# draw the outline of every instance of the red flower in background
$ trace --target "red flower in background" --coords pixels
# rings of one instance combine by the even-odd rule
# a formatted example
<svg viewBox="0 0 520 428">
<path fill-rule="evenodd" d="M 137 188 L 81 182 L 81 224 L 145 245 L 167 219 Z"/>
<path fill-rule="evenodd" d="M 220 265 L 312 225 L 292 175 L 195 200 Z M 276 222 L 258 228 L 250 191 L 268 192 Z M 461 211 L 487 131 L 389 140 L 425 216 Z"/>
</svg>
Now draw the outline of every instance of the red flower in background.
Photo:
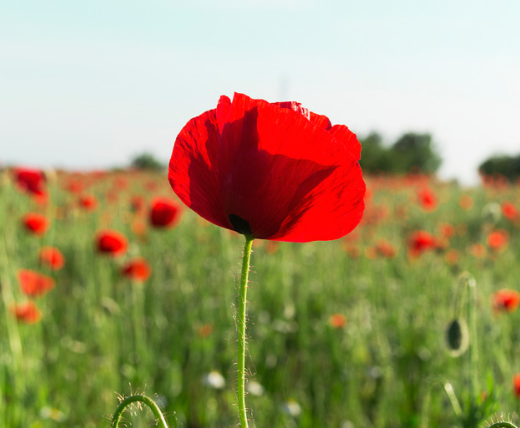
<svg viewBox="0 0 520 428">
<path fill-rule="evenodd" d="M 446 223 L 442 223 L 439 227 L 440 232 L 443 237 L 448 238 L 448 239 L 453 237 L 455 234 L 456 230 L 454 226 L 450 224 Z"/>
<path fill-rule="evenodd" d="M 474 204 L 472 197 L 468 195 L 462 195 L 459 200 L 459 205 L 465 210 L 471 210 Z"/>
<path fill-rule="evenodd" d="M 46 200 L 47 196 L 45 185 L 45 176 L 42 171 L 34 169 L 24 168 L 17 168 L 13 169 L 15 180 L 19 189 L 30 194 L 38 201 L 42 202 Z"/>
<path fill-rule="evenodd" d="M 432 211 L 436 209 L 438 204 L 436 195 L 430 188 L 426 187 L 419 191 L 417 195 L 419 203 L 425 211 Z"/>
<path fill-rule="evenodd" d="M 142 282 L 146 281 L 150 277 L 152 270 L 146 260 L 142 258 L 136 258 L 138 259 L 131 260 L 124 265 L 121 270 L 122 275 L 126 277 L 135 281 Z"/>
<path fill-rule="evenodd" d="M 345 327 L 347 323 L 347 318 L 346 316 L 342 314 L 336 313 L 337 314 L 332 314 L 329 318 L 329 322 L 332 327 L 338 329 Z"/>
<path fill-rule="evenodd" d="M 376 244 L 376 249 L 378 254 L 383 257 L 388 258 L 393 258 L 396 256 L 397 252 L 394 246 L 389 242 L 385 240 L 381 239 Z"/>
<path fill-rule="evenodd" d="M 232 101 L 226 96 L 221 97 L 216 108 L 190 120 L 177 137 L 169 166 L 169 181 L 174 191 L 185 204 L 207 220 L 217 225 L 255 238 L 295 242 L 338 239 L 352 231 L 360 222 L 364 207 L 365 186 L 359 162 L 361 147 L 355 135 L 344 125 L 332 126 L 328 118 L 310 112 L 296 102 L 270 103 L 235 93 Z"/>
<path fill-rule="evenodd" d="M 502 311 L 510 312 L 514 312 L 520 304 L 520 293 L 514 290 L 507 289 L 503 289 L 494 293 L 492 299 L 493 308 L 495 312 L 504 312 Z"/>
<path fill-rule="evenodd" d="M 151 206 L 149 216 L 149 220 L 151 225 L 158 228 L 171 227 L 175 226 L 180 219 L 181 212 L 179 206 L 173 201 L 167 198 L 158 197 L 151 201 Z"/>
<path fill-rule="evenodd" d="M 97 200 L 95 196 L 90 194 L 84 194 L 79 198 L 78 202 L 80 207 L 87 211 L 93 211 L 96 209 L 97 205 Z"/>
<path fill-rule="evenodd" d="M 110 230 L 99 231 L 96 237 L 96 248 L 100 253 L 109 254 L 117 257 L 122 255 L 127 251 L 128 243 L 126 237 L 122 234 L 116 231 Z"/>
<path fill-rule="evenodd" d="M 473 256 L 478 258 L 482 258 L 486 256 L 487 250 L 485 246 L 483 244 L 479 243 L 474 243 L 476 244 L 471 245 L 470 250 Z"/>
<path fill-rule="evenodd" d="M 144 209 L 145 205 L 145 200 L 142 196 L 136 195 L 131 198 L 130 201 L 131 210 L 136 213 L 140 212 Z"/>
<path fill-rule="evenodd" d="M 29 296 L 36 297 L 41 296 L 45 294 L 49 291 L 54 288 L 55 284 L 54 279 L 40 273 L 29 270 L 23 269 L 18 270 L 18 279 L 23 293 Z"/>
<path fill-rule="evenodd" d="M 515 397 L 520 398 L 520 374 L 515 374 L 513 378 L 513 392 L 515 396 Z"/>
<path fill-rule="evenodd" d="M 413 257 L 417 257 L 426 251 L 431 250 L 435 250 L 438 246 L 438 240 L 434 236 L 429 233 L 425 231 L 420 230 L 413 233 L 410 237 L 408 243 L 409 250 L 409 254 Z"/>
<path fill-rule="evenodd" d="M 53 270 L 59 270 L 63 268 L 65 260 L 60 250 L 54 247 L 47 246 L 49 247 L 42 247 L 39 252 L 39 258 L 40 262 L 48 267 Z"/>
<path fill-rule="evenodd" d="M 27 324 L 34 324 L 40 321 L 42 316 L 41 312 L 35 303 L 31 301 L 26 302 L 21 304 L 15 304 L 10 308 L 11 312 L 19 322 Z"/>
<path fill-rule="evenodd" d="M 496 251 L 503 251 L 507 247 L 509 239 L 509 235 L 506 230 L 499 229 L 488 234 L 486 242 L 489 248 Z"/>
<path fill-rule="evenodd" d="M 501 204 L 501 209 L 503 216 L 512 221 L 517 219 L 519 217 L 519 213 L 517 209 L 513 203 L 506 201 Z"/>
<path fill-rule="evenodd" d="M 23 216 L 22 221 L 24 228 L 35 235 L 39 236 L 43 236 L 46 232 L 49 226 L 49 223 L 47 219 L 44 215 L 35 213 L 28 213 Z"/>
</svg>

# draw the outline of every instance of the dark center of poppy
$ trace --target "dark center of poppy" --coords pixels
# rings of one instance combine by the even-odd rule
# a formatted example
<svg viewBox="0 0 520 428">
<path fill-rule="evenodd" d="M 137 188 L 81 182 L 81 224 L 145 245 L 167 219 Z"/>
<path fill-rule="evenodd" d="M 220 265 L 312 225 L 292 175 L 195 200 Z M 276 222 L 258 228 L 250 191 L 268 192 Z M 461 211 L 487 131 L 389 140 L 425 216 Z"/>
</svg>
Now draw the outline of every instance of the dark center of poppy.
<svg viewBox="0 0 520 428">
<path fill-rule="evenodd" d="M 248 222 L 237 215 L 231 214 L 228 217 L 235 231 L 246 236 L 247 237 L 253 237 L 252 231 Z"/>
</svg>

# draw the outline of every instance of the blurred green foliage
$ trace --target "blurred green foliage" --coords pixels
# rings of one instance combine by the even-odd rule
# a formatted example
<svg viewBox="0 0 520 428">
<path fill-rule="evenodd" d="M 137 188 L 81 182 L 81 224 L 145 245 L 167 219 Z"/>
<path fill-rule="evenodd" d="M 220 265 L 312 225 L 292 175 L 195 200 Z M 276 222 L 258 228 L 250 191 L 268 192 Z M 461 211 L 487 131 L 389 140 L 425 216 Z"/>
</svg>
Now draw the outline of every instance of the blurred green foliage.
<svg viewBox="0 0 520 428">
<path fill-rule="evenodd" d="M 150 153 L 146 152 L 139 155 L 135 156 L 131 162 L 131 167 L 142 170 L 149 170 L 153 171 L 162 170 L 166 167 Z"/>
<path fill-rule="evenodd" d="M 365 173 L 380 174 L 406 174 L 410 172 L 420 172 L 426 174 L 432 174 L 436 172 L 441 164 L 441 159 L 434 144 L 430 134 L 407 133 L 403 135 L 393 144 L 389 146 L 384 143 L 380 134 L 374 132 L 363 138 L 359 138 L 362 146 L 362 156 L 360 162 L 361 167 Z"/>
<path fill-rule="evenodd" d="M 479 173 L 482 175 L 493 176 L 499 174 L 507 178 L 512 183 L 517 181 L 520 175 L 520 154 L 516 156 L 505 155 L 494 155 L 484 161 L 479 167 Z"/>
</svg>

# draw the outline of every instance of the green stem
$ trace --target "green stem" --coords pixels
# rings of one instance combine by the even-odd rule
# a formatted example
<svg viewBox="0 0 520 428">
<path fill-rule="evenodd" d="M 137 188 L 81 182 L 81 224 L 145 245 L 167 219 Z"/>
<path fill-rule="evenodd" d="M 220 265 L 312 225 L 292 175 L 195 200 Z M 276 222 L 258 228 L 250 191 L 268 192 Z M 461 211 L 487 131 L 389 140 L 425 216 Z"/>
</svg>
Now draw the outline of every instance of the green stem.
<svg viewBox="0 0 520 428">
<path fill-rule="evenodd" d="M 156 420 L 157 424 L 160 428 L 169 428 L 162 413 L 157 404 L 153 400 L 146 396 L 138 394 L 128 397 L 121 402 L 116 410 L 112 419 L 111 427 L 116 428 L 119 426 L 119 422 L 124 411 L 126 407 L 136 402 L 140 402 L 146 404 L 151 410 Z"/>
<path fill-rule="evenodd" d="M 476 282 L 473 277 L 469 276 L 467 279 L 467 284 L 469 288 L 468 312 L 470 335 L 470 371 L 472 391 L 475 400 L 478 400 L 480 393 L 480 388 L 478 376 L 478 352 L 477 329 L 477 314 L 476 307 L 477 303 Z"/>
<path fill-rule="evenodd" d="M 240 298 L 238 313 L 238 358 L 237 365 L 238 377 L 237 384 L 238 406 L 241 428 L 248 428 L 247 413 L 245 402 L 245 363 L 246 341 L 246 319 L 247 313 L 246 309 L 247 301 L 248 276 L 249 272 L 251 251 L 254 238 L 246 236 L 246 240 L 244 248 L 241 277 Z"/>
</svg>

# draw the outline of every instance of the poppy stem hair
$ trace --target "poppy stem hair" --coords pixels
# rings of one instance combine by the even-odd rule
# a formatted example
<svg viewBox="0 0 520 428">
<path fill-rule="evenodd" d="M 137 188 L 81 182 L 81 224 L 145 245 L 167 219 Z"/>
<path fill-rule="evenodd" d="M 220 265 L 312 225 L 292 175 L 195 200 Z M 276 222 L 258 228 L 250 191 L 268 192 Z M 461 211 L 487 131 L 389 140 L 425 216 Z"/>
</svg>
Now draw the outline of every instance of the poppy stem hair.
<svg viewBox="0 0 520 428">
<path fill-rule="evenodd" d="M 251 251 L 254 238 L 250 236 L 246 235 L 242 265 L 240 292 L 240 299 L 238 309 L 238 350 L 237 371 L 238 375 L 237 386 L 237 394 L 239 415 L 241 428 L 248 428 L 247 413 L 245 402 L 245 361 L 246 339 L 247 292 L 248 276 L 249 272 Z"/>
<path fill-rule="evenodd" d="M 166 421 L 161 411 L 155 401 L 148 397 L 144 395 L 140 394 L 136 394 L 123 399 L 117 408 L 112 418 L 111 428 L 118 428 L 121 417 L 125 409 L 129 406 L 136 402 L 143 403 L 149 407 L 153 414 L 156 420 L 156 423 L 159 428 L 168 428 Z"/>
</svg>

